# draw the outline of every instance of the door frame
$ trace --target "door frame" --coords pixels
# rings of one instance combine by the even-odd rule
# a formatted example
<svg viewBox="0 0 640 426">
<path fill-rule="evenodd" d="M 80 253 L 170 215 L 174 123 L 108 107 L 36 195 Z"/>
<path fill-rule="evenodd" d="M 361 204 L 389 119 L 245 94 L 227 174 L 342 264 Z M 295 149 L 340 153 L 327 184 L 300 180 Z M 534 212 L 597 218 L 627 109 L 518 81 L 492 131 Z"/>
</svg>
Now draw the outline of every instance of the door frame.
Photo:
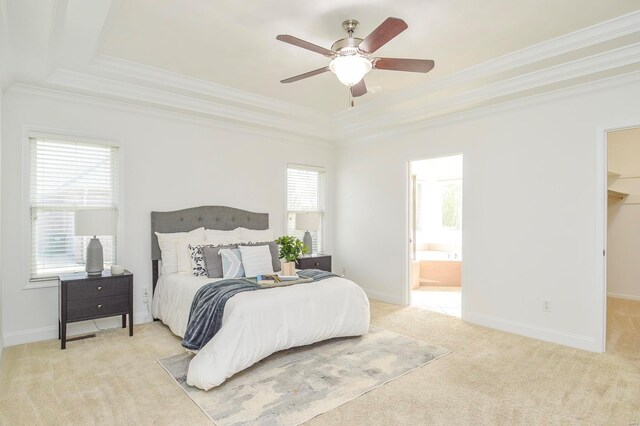
<svg viewBox="0 0 640 426">
<path fill-rule="evenodd" d="M 597 127 L 596 148 L 596 230 L 596 256 L 602 260 L 596 262 L 596 276 L 600 277 L 596 290 L 601 303 L 596 302 L 596 316 L 596 336 L 595 348 L 601 352 L 606 352 L 607 316 L 607 300 L 608 294 L 607 285 L 608 227 L 608 196 L 607 192 L 608 184 L 608 134 L 611 132 L 640 128 L 640 118 L 632 118 Z"/>
<path fill-rule="evenodd" d="M 405 263 L 402 296 L 402 306 L 411 306 L 411 291 L 412 267 L 411 263 L 413 254 L 412 233 L 413 230 L 412 217 L 413 196 L 414 198 L 411 170 L 411 163 L 416 162 L 454 156 L 461 156 L 462 160 L 462 247 L 461 246 L 463 263 L 462 267 L 463 271 L 461 281 L 461 286 L 464 286 L 464 260 L 466 257 L 464 239 L 464 229 L 465 225 L 464 212 L 465 185 L 466 167 L 463 152 L 454 152 L 415 159 L 411 159 L 406 162 L 405 177 L 405 237 L 404 241 L 405 245 L 404 265 Z M 465 295 L 465 291 L 461 291 L 461 318 L 464 318 Z"/>
<path fill-rule="evenodd" d="M 412 231 L 413 226 L 412 222 L 413 190 L 413 182 L 411 172 L 411 165 L 414 160 L 408 160 L 405 165 L 405 223 L 404 242 L 405 246 L 404 261 L 404 275 L 402 293 L 402 305 L 406 307 L 411 305 L 411 291 L 410 291 L 412 275 L 412 270 L 411 266 L 413 246 L 412 241 Z"/>
</svg>

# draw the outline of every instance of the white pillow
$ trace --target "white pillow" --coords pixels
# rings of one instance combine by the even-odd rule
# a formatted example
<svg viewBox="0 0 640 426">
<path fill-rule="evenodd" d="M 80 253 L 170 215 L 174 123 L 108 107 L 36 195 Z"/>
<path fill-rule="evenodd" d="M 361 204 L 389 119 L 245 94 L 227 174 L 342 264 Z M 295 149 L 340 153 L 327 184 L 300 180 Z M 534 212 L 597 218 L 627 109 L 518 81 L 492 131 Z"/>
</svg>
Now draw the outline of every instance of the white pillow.
<svg viewBox="0 0 640 426">
<path fill-rule="evenodd" d="M 250 277 L 254 277 L 258 275 L 272 274 L 274 273 L 270 249 L 268 245 L 262 245 L 258 246 L 239 246 L 238 249 L 240 250 L 243 268 L 244 268 L 245 276 Z"/>
<path fill-rule="evenodd" d="M 193 264 L 190 246 L 197 246 L 209 244 L 203 239 L 191 238 L 184 238 L 177 241 L 176 240 L 177 263 L 177 273 L 184 274 L 193 274 Z"/>
<path fill-rule="evenodd" d="M 163 275 L 174 274 L 178 272 L 177 242 L 182 239 L 192 239 L 200 241 L 204 239 L 204 227 L 200 227 L 189 232 L 169 233 L 163 233 L 155 232 L 158 239 L 158 243 L 161 250 L 161 254 L 162 266 L 161 271 Z"/>
<path fill-rule="evenodd" d="M 241 241 L 239 227 L 231 231 L 226 231 L 206 229 L 205 232 L 205 239 L 208 244 L 221 245 L 235 244 Z"/>
<path fill-rule="evenodd" d="M 275 234 L 273 229 L 259 230 L 252 230 L 245 228 L 239 228 L 238 227 L 241 239 L 241 242 L 245 243 L 250 242 L 269 242 L 275 240 Z"/>
</svg>

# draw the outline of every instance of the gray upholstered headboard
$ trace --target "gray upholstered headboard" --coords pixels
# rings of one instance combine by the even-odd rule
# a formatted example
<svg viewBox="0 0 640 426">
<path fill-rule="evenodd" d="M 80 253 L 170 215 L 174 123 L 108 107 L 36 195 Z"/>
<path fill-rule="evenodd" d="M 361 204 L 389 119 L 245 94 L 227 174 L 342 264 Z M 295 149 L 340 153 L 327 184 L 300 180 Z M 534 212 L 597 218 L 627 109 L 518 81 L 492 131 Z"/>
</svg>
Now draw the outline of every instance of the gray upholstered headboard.
<svg viewBox="0 0 640 426">
<path fill-rule="evenodd" d="M 182 232 L 187 232 L 200 227 L 207 229 L 224 230 L 232 230 L 238 227 L 243 227 L 249 229 L 260 230 L 269 229 L 269 218 L 267 213 L 256 213 L 225 206 L 202 206 L 180 210 L 167 212 L 151 212 L 151 237 L 152 251 L 153 285 L 154 290 L 158 277 L 158 261 L 162 257 L 155 232 L 165 233 Z"/>
</svg>

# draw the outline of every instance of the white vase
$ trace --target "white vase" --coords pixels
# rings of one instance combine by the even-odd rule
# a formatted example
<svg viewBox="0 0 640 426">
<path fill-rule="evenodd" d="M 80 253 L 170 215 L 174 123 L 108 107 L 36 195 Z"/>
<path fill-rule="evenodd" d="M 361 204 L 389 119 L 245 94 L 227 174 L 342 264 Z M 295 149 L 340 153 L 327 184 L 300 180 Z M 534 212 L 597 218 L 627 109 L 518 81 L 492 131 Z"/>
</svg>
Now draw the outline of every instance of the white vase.
<svg viewBox="0 0 640 426">
<path fill-rule="evenodd" d="M 282 272 L 281 270 L 282 275 L 294 275 L 296 274 L 295 269 L 295 262 L 291 262 L 281 261 L 281 266 Z"/>
</svg>

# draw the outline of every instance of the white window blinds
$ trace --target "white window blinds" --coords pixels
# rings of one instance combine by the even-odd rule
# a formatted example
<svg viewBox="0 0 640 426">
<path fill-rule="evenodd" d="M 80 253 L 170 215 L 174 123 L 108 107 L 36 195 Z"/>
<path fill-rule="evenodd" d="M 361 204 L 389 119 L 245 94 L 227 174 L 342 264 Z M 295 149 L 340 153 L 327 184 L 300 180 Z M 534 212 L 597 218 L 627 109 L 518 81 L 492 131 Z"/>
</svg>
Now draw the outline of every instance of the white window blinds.
<svg viewBox="0 0 640 426">
<path fill-rule="evenodd" d="M 117 182 L 117 148 L 113 146 L 35 137 L 30 139 L 30 204 L 31 226 L 31 256 L 30 277 L 32 281 L 48 279 L 62 273 L 84 270 L 86 250 L 90 237 L 75 237 L 74 232 L 74 214 L 76 210 L 95 208 L 117 208 L 118 191 Z M 105 265 L 114 263 L 116 256 L 115 236 L 98 236 L 103 246 Z"/>
<path fill-rule="evenodd" d="M 295 217 L 296 213 L 310 212 L 318 212 L 321 216 L 319 231 L 310 231 L 313 241 L 313 253 L 322 253 L 324 249 L 324 221 L 325 199 L 325 173 L 324 169 L 315 167 L 298 165 L 289 165 L 287 171 L 287 234 L 302 239 L 305 231 L 299 231 L 295 229 Z"/>
</svg>

